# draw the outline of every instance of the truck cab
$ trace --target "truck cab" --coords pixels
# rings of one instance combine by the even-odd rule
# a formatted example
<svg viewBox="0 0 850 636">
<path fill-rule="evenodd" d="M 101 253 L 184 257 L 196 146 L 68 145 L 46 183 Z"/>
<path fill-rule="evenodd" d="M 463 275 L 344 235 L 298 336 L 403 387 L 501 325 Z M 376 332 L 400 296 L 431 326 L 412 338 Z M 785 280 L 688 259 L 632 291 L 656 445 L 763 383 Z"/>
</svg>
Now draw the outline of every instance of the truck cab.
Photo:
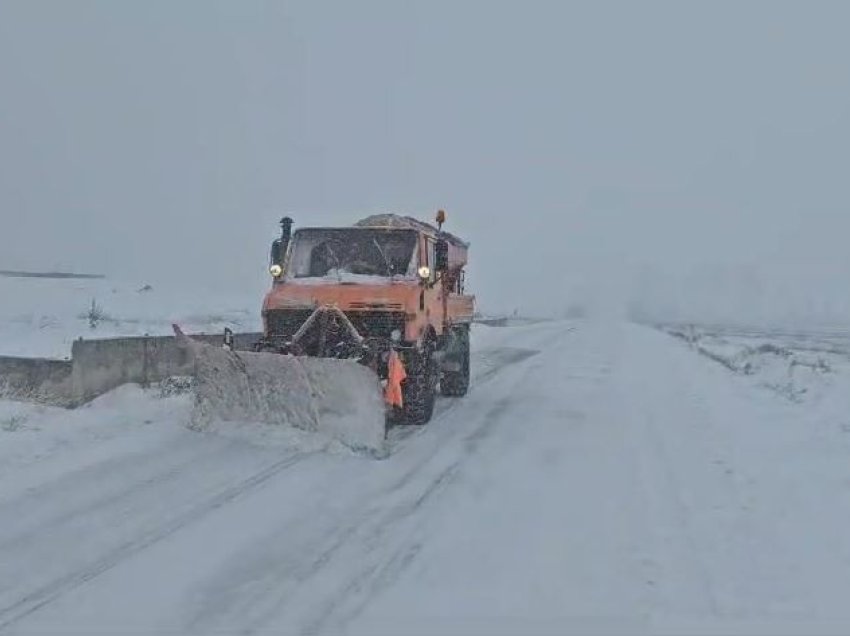
<svg viewBox="0 0 850 636">
<path fill-rule="evenodd" d="M 423 413 L 408 419 L 427 420 L 433 407 L 433 394 L 438 386 L 445 395 L 464 395 L 469 385 L 469 331 L 474 311 L 474 297 L 466 293 L 465 284 L 468 244 L 441 229 L 446 215 L 438 213 L 438 227 L 407 217 L 389 214 L 368 217 L 347 228 L 300 228 L 293 232 L 291 219 L 282 220 L 283 235 L 272 245 L 270 271 L 274 281 L 263 303 L 264 335 L 260 350 L 307 356 L 354 358 L 372 367 L 383 380 L 387 378 L 390 353 L 395 352 L 403 362 L 407 377 L 405 403 L 425 402 L 417 408 Z"/>
</svg>

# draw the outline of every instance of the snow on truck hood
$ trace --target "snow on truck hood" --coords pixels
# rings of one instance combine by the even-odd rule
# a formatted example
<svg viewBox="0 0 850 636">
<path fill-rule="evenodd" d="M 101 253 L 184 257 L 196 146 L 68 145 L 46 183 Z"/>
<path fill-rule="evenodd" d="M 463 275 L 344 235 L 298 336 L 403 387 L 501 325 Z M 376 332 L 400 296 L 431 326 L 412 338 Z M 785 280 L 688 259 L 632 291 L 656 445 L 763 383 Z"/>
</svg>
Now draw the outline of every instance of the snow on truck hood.
<svg viewBox="0 0 850 636">
<path fill-rule="evenodd" d="M 407 276 L 396 276 L 392 278 L 378 275 L 357 274 L 341 271 L 338 274 L 334 272 L 322 277 L 296 277 L 284 279 L 284 284 L 299 285 L 327 285 L 350 284 L 373 285 L 389 285 L 397 283 L 404 283 L 408 284 L 417 280 L 413 277 Z"/>
</svg>

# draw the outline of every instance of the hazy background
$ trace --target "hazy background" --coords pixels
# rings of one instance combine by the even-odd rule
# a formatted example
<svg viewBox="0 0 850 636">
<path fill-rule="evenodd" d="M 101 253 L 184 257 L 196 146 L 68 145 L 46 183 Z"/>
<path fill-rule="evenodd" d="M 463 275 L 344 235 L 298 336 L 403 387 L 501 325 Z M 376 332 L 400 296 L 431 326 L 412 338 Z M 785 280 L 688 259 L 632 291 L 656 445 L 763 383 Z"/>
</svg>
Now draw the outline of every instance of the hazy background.
<svg viewBox="0 0 850 636">
<path fill-rule="evenodd" d="M 371 212 L 398 211 L 427 216 L 445 206 L 449 228 L 473 242 L 471 280 L 483 309 L 561 313 L 574 301 L 612 312 L 636 310 L 675 317 L 781 322 L 850 320 L 850 36 L 850 2 L 611 2 L 371 1 L 345 2 L 0 0 L 0 268 L 66 268 L 134 279 L 201 284 L 214 291 L 265 289 L 267 250 L 283 212 L 301 224 L 344 224 Z"/>
</svg>

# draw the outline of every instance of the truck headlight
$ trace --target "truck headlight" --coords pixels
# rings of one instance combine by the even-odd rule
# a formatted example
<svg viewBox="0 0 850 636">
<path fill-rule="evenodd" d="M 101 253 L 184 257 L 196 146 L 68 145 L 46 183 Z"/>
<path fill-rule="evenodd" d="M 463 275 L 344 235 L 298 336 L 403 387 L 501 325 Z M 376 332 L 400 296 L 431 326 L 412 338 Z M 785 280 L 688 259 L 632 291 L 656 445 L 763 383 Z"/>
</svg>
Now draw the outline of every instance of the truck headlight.
<svg viewBox="0 0 850 636">
<path fill-rule="evenodd" d="M 426 280 L 430 278 L 431 274 L 431 269 L 427 266 L 423 266 L 418 269 L 418 274 L 421 279 Z"/>
<path fill-rule="evenodd" d="M 272 264 L 269 269 L 269 273 L 275 278 L 279 278 L 283 273 L 283 269 L 281 265 L 277 264 Z"/>
</svg>

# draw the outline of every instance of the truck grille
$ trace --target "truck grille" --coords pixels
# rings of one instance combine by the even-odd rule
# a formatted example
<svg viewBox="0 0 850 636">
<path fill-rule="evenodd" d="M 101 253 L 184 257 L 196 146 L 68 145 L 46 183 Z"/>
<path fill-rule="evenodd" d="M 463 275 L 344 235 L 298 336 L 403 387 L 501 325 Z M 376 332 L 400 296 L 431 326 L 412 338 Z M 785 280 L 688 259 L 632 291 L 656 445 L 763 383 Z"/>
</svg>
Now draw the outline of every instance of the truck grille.
<svg viewBox="0 0 850 636">
<path fill-rule="evenodd" d="M 296 309 L 291 310 L 274 310 L 266 312 L 265 316 L 268 336 L 287 339 L 291 338 L 304 323 L 313 312 L 313 309 Z"/>
<path fill-rule="evenodd" d="M 392 331 L 396 329 L 404 331 L 405 315 L 403 312 L 367 312 L 353 311 L 346 314 L 360 334 L 367 338 L 389 338 Z"/>
<path fill-rule="evenodd" d="M 346 315 L 360 334 L 365 338 L 389 338 L 392 331 L 398 329 L 403 331 L 405 319 L 405 314 L 401 312 L 371 311 L 347 311 Z M 267 333 L 268 337 L 287 339 L 293 336 L 313 312 L 312 308 L 311 309 L 273 310 L 266 312 Z"/>
</svg>

